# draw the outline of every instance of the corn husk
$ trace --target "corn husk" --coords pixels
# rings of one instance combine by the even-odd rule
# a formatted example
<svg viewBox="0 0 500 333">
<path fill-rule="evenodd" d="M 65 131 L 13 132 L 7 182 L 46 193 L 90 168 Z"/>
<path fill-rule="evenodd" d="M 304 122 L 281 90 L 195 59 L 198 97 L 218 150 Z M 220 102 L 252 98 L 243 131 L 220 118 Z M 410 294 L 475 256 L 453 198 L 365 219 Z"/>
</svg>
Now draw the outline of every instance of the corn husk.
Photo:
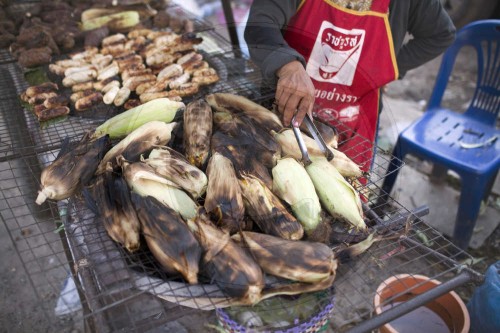
<svg viewBox="0 0 500 333">
<path fill-rule="evenodd" d="M 111 31 L 120 31 L 124 29 L 132 28 L 140 22 L 140 17 L 138 11 L 122 11 L 124 12 L 115 13 L 103 16 L 94 17 L 81 22 L 80 27 L 81 31 L 86 31 L 95 29 L 99 28 L 103 26 L 108 26 Z"/>
<path fill-rule="evenodd" d="M 111 146 L 108 136 L 104 136 L 97 140 L 93 141 L 89 141 L 89 136 L 85 135 L 75 148 L 71 149 L 67 143 L 62 148 L 56 160 L 43 170 L 41 174 L 40 189 L 36 201 L 39 206 L 48 199 L 57 200 L 62 200 L 68 198 L 76 192 L 82 184 L 84 185 L 88 182 L 94 174 L 104 154 L 108 151 Z"/>
<path fill-rule="evenodd" d="M 232 239 L 236 241 L 239 245 L 249 250 L 250 252 L 264 272 L 273 275 L 295 281 L 314 283 L 329 279 L 331 275 L 335 276 L 338 263 L 333 252 L 327 245 L 318 242 L 298 241 L 288 240 L 273 236 L 260 233 L 244 231 L 238 234 L 233 235 Z"/>
<path fill-rule="evenodd" d="M 211 108 L 206 101 L 199 99 L 188 104 L 184 113 L 184 146 L 187 158 L 189 162 L 199 168 L 200 168 L 204 165 L 208 158 L 210 150 L 210 138 L 212 134 L 213 121 L 212 120 L 212 112 Z"/>
<path fill-rule="evenodd" d="M 312 181 L 320 199 L 322 205 L 332 216 L 344 220 L 357 229 L 363 230 L 367 228 L 363 218 L 363 213 L 359 194 L 344 178 L 331 163 L 324 158 L 316 158 L 310 165 L 306 166 L 307 173 Z"/>
<path fill-rule="evenodd" d="M 205 96 L 207 101 L 216 111 L 229 112 L 235 115 L 245 114 L 259 125 L 263 129 L 268 132 L 272 130 L 279 131 L 283 128 L 283 126 L 278 116 L 269 110 L 258 104 L 242 96 L 226 93 L 216 93 Z"/>
<path fill-rule="evenodd" d="M 152 167 L 155 171 L 155 172 L 178 185 L 195 199 L 201 197 L 206 191 L 208 180 L 205 174 L 199 169 L 187 161 L 182 155 L 167 147 L 159 147 L 151 151 L 148 159 L 142 159 L 142 161 Z"/>
<path fill-rule="evenodd" d="M 321 221 L 320 213 L 321 207 L 318 196 L 312 182 L 303 166 L 293 158 L 285 158 L 280 160 L 272 170 L 273 180 L 273 192 L 280 198 L 289 204 L 294 215 L 302 225 L 306 233 L 312 232 L 318 225 Z"/>
<path fill-rule="evenodd" d="M 197 205 L 190 196 L 186 193 L 177 185 L 171 181 L 157 174 L 152 167 L 142 162 L 130 163 L 120 156 L 118 162 L 122 169 L 123 175 L 132 191 L 142 196 L 151 196 L 155 198 L 159 201 L 180 214 L 185 219 L 193 218 L 196 215 Z"/>
<path fill-rule="evenodd" d="M 128 185 L 122 183 L 123 179 L 112 177 L 111 172 L 97 177 L 96 181 L 90 187 L 95 203 L 98 208 L 98 215 L 101 219 L 105 229 L 110 238 L 123 246 L 130 252 L 136 251 L 140 245 L 140 224 L 133 206 L 130 201 Z"/>
<path fill-rule="evenodd" d="M 206 216 L 202 215 L 198 215 L 195 219 L 186 221 L 189 227 L 204 249 L 204 255 L 202 261 L 203 271 L 207 274 L 209 279 L 217 284 L 227 295 L 238 299 L 238 303 L 249 305 L 256 304 L 261 298 L 261 291 L 265 285 L 264 276 L 260 267 L 248 253 L 232 241 L 228 234 L 218 229 L 212 225 Z"/>
<path fill-rule="evenodd" d="M 107 152 L 96 170 L 97 174 L 103 173 L 107 163 L 110 162 L 114 165 L 117 157 L 121 154 L 126 160 L 135 161 L 139 160 L 141 154 L 148 152 L 155 146 L 167 144 L 170 141 L 172 132 L 177 125 L 177 123 L 166 123 L 159 121 L 152 121 L 145 124 L 133 131 Z"/>
<path fill-rule="evenodd" d="M 143 104 L 119 114 L 111 118 L 96 128 L 93 137 L 96 138 L 107 134 L 112 139 L 120 139 L 125 137 L 133 131 L 145 124 L 152 121 L 161 121 L 167 123 L 172 122 L 177 114 L 183 111 L 185 107 L 184 103 L 173 101 L 167 98 L 159 98 Z"/>
<path fill-rule="evenodd" d="M 279 198 L 272 193 L 257 177 L 249 175 L 243 175 L 239 181 L 243 196 L 246 211 L 264 233 L 291 240 L 297 240 L 302 238 L 304 233 L 302 225 L 291 215 L 281 202 Z"/>
<path fill-rule="evenodd" d="M 194 284 L 198 282 L 199 261 L 201 257 L 202 248 L 178 213 L 163 204 L 151 196 L 142 197 L 138 194 L 132 193 L 132 200 L 137 212 L 147 244 L 152 253 L 166 272 L 172 274 L 179 272 L 189 284 Z"/>
<path fill-rule="evenodd" d="M 212 136 L 211 143 L 212 154 L 218 153 L 229 159 L 233 164 L 233 166 L 238 176 L 245 174 L 250 174 L 260 179 L 268 188 L 272 188 L 272 179 L 267 167 L 260 161 L 262 160 L 255 152 L 252 145 L 248 145 L 218 131 Z M 275 159 L 272 155 L 270 159 Z"/>
<path fill-rule="evenodd" d="M 362 176 L 362 171 L 360 167 L 346 155 L 344 153 L 333 148 L 330 149 L 335 157 L 330 161 L 344 177 L 358 177 Z M 282 150 L 282 155 L 292 157 L 298 159 L 302 159 L 302 154 L 292 129 L 286 129 L 278 133 L 276 132 L 273 133 L 275 138 L 280 145 Z M 302 134 L 305 143 L 311 160 L 324 157 L 323 153 L 313 138 L 311 138 L 304 134 Z"/>
<path fill-rule="evenodd" d="M 219 153 L 214 153 L 210 159 L 207 168 L 208 184 L 204 206 L 207 212 L 215 215 L 217 219 L 217 224 L 221 229 L 230 233 L 235 233 L 243 228 L 244 206 L 241 191 L 235 171 L 231 161 Z"/>
<path fill-rule="evenodd" d="M 248 154 L 256 157 L 263 164 L 270 169 L 275 166 L 277 161 L 281 158 L 281 149 L 279 145 L 271 134 L 263 129 L 249 117 L 244 114 L 236 116 L 228 112 L 216 112 L 214 115 L 214 121 L 218 132 L 224 134 L 224 144 L 229 144 L 235 146 L 240 146 Z"/>
</svg>

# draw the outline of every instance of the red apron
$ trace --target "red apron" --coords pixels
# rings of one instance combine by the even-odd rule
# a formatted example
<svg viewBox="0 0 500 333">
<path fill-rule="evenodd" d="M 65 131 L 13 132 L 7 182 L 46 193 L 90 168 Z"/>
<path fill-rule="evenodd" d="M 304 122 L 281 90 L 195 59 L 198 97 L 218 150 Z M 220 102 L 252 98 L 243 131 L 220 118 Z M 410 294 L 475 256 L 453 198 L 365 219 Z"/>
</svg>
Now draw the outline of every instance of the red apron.
<svg viewBox="0 0 500 333">
<path fill-rule="evenodd" d="M 307 74 L 312 78 L 316 95 L 314 112 L 317 117 L 338 129 L 341 135 L 339 148 L 362 167 L 367 172 L 370 167 L 377 126 L 379 107 L 379 88 L 398 77 L 398 73 L 392 38 L 388 20 L 389 0 L 373 0 L 370 11 L 360 12 L 341 7 L 329 0 L 304 0 L 288 25 L 285 38 L 289 45 L 305 57 Z"/>
</svg>

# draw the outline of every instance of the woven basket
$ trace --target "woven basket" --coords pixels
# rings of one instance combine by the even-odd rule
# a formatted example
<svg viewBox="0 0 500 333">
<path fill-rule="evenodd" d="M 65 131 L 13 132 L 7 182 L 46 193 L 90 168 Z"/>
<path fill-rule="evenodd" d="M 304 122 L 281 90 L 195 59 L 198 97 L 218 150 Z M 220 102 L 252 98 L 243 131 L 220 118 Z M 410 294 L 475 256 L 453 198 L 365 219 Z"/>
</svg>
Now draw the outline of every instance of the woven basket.
<svg viewBox="0 0 500 333">
<path fill-rule="evenodd" d="M 298 297 L 275 297 L 268 301 L 263 301 L 257 305 L 252 307 L 247 306 L 243 307 L 233 307 L 225 309 L 216 309 L 216 314 L 219 324 L 226 332 L 231 333 L 270 332 L 268 333 L 307 333 L 320 332 L 326 330 L 334 309 L 334 295 L 333 290 L 323 291 L 309 294 Z M 261 318 L 265 315 L 267 319 Z"/>
</svg>

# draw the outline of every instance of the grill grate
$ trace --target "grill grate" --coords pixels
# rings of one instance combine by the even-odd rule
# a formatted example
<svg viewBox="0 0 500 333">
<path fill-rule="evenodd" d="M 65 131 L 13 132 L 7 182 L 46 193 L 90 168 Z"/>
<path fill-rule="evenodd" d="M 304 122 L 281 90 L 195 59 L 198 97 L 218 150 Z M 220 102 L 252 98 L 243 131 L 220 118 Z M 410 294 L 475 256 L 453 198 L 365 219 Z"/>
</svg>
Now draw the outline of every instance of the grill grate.
<svg viewBox="0 0 500 333">
<path fill-rule="evenodd" d="M 55 159 L 63 139 L 69 137 L 75 142 L 88 130 L 94 127 L 101 119 L 69 116 L 65 121 L 42 128 L 32 113 L 22 108 L 16 96 L 27 87 L 20 69 L 14 63 L 0 66 L 1 75 L 0 87 L 4 93 L 0 99 L 0 135 L 2 145 L 0 149 L 0 214 L 17 254 L 20 258 L 31 288 L 45 317 L 43 330 L 58 331 L 77 322 L 75 315 L 71 322 L 53 314 L 59 296 L 69 296 L 70 292 L 59 293 L 68 275 L 73 276 L 83 309 L 77 313 L 93 331 L 147 330 L 175 321 L 183 323 L 195 331 L 205 331 L 204 323 L 215 318 L 213 311 L 202 311 L 222 306 L 227 299 L 217 286 L 202 277 L 199 286 L 189 286 L 163 272 L 145 247 L 130 255 L 109 238 L 100 219 L 87 209 L 81 196 L 77 195 L 68 200 L 38 206 L 34 203 L 39 185 L 41 169 Z M 372 299 L 376 288 L 385 278 L 398 273 L 421 274 L 446 282 L 457 274 L 463 266 L 458 264 L 462 259 L 470 258 L 424 222 L 394 200 L 390 200 L 383 205 L 376 205 L 377 198 L 382 194 L 380 186 L 390 159 L 385 152 L 377 149 L 376 160 L 362 187 L 368 224 L 381 233 L 402 232 L 408 219 L 412 221 L 412 227 L 406 235 L 376 243 L 365 254 L 339 267 L 335 284 L 335 303 L 331 327 L 340 330 L 370 318 L 373 311 Z M 267 105 L 271 104 L 273 96 L 272 90 L 259 88 L 259 70 L 247 60 L 230 49 L 220 52 L 207 52 L 207 59 L 217 68 L 223 80 L 193 98 L 209 92 L 228 92 L 243 95 Z M 343 231 L 337 242 L 359 241 L 367 236 Z"/>
</svg>

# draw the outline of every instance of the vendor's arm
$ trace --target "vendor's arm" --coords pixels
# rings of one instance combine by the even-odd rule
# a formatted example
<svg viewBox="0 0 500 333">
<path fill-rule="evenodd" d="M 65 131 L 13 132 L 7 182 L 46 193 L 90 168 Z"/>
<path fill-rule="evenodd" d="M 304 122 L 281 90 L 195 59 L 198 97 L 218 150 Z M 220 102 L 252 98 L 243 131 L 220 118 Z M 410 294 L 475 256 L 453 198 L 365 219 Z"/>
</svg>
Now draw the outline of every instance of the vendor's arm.
<svg viewBox="0 0 500 333">
<path fill-rule="evenodd" d="M 296 13 L 300 0 L 254 0 L 250 10 L 248 19 L 244 35 L 245 40 L 249 48 L 250 55 L 252 59 L 261 69 L 265 79 L 274 79 L 278 69 L 296 59 L 305 65 L 304 58 L 295 50 L 288 45 L 285 40 L 282 33 L 285 29 L 292 16 Z"/>
<path fill-rule="evenodd" d="M 416 68 L 433 59 L 445 51 L 454 42 L 456 29 L 452 21 L 447 13 L 442 6 L 439 0 L 411 0 L 410 5 L 407 30 L 414 37 L 402 47 L 397 57 L 398 66 L 401 78 L 409 70 Z M 394 17 L 390 20 L 404 20 L 405 18 L 401 17 Z M 396 7 L 399 4 L 395 3 Z"/>
<path fill-rule="evenodd" d="M 282 1 L 276 0 L 254 0 L 250 11 L 245 33 L 245 40 L 248 46 L 252 60 L 260 67 L 264 78 L 268 82 L 277 82 L 276 99 L 278 109 L 283 115 L 283 121 L 286 126 L 290 124 L 293 116 L 297 110 L 296 127 L 301 123 L 306 113 L 311 113 L 314 101 L 314 87 L 310 78 L 305 71 L 305 62 L 303 57 L 286 43 L 282 33 L 290 19 L 295 13 L 301 0 Z"/>
</svg>

